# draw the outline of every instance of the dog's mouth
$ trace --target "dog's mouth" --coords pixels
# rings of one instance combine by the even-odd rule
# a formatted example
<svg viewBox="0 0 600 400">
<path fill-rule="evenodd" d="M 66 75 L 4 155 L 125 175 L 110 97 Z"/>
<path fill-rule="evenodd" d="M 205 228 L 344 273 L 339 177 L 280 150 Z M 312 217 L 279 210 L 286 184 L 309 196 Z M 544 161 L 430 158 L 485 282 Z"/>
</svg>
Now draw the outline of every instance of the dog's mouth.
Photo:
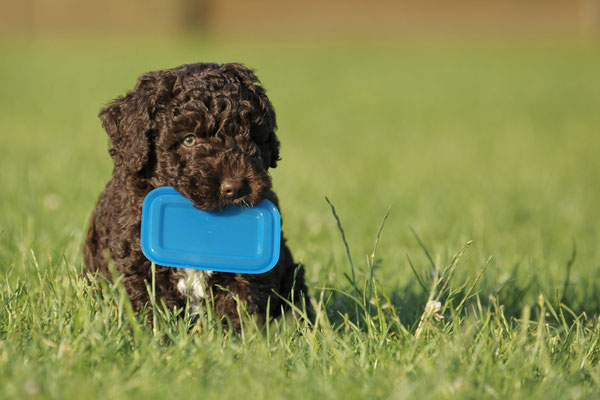
<svg viewBox="0 0 600 400">
<path fill-rule="evenodd" d="M 262 201 L 253 202 L 245 198 L 240 198 L 233 200 L 223 200 L 213 204 L 198 203 L 190 199 L 195 207 L 200 210 L 205 211 L 218 212 L 231 207 L 254 207 Z"/>
<path fill-rule="evenodd" d="M 225 199 L 223 202 L 225 205 L 225 207 L 233 206 L 242 207 L 252 207 L 257 204 L 254 204 L 249 198 L 244 196 L 236 199 L 230 200 Z"/>
<path fill-rule="evenodd" d="M 231 207 L 253 207 L 261 203 L 265 198 L 264 196 L 249 192 L 248 194 L 238 196 L 234 198 L 230 198 L 222 196 L 198 195 L 183 193 L 182 194 L 191 201 L 195 208 L 204 211 L 218 212 Z"/>
<path fill-rule="evenodd" d="M 181 194 L 189 199 L 195 207 L 203 211 L 219 211 L 229 207 L 253 207 L 261 203 L 267 196 L 271 187 L 271 182 L 269 176 L 265 174 L 258 177 L 246 174 L 228 174 L 222 177 L 216 179 L 215 175 L 207 176 L 211 179 L 181 179 L 173 185 Z"/>
</svg>

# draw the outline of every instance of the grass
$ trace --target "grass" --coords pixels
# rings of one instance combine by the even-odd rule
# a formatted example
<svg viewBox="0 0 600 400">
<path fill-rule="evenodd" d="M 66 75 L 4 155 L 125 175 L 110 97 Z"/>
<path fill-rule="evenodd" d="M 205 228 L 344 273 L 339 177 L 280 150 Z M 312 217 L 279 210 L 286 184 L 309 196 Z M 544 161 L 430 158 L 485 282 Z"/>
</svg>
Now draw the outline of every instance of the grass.
<svg viewBox="0 0 600 400">
<path fill-rule="evenodd" d="M 447 44 L 238 42 L 188 38 L 153 40 L 60 39 L 1 43 L 0 152 L 0 398 L 182 398 L 186 396 L 273 398 L 588 398 L 600 396 L 600 318 L 599 252 L 600 190 L 599 80 L 600 52 L 596 47 L 573 44 Z M 189 320 L 161 311 L 154 331 L 133 313 L 119 283 L 87 283 L 82 275 L 81 244 L 90 210 L 112 171 L 105 136 L 95 115 L 104 103 L 131 88 L 140 72 L 199 60 L 241 61 L 256 68 L 277 110 L 283 162 L 271 173 L 281 201 L 285 232 L 296 258 L 304 262 L 317 316 L 314 327 L 299 319 L 300 309 L 261 328 L 247 317 L 241 337 L 223 335 L 210 312 L 189 332 Z"/>
</svg>

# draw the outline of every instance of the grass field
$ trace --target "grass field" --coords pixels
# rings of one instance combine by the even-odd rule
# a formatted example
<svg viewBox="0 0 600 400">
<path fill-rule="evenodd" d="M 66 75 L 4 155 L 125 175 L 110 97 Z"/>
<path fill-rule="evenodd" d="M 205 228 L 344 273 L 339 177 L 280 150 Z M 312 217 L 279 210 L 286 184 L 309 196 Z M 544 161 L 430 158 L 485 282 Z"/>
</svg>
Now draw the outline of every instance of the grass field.
<svg viewBox="0 0 600 400">
<path fill-rule="evenodd" d="M 0 398 L 262 398 L 266 399 L 343 398 L 590 398 L 600 396 L 600 249 L 600 51 L 597 47 L 571 44 L 412 44 L 240 42 L 188 39 L 182 40 L 69 40 L 0 42 Z M 81 242 L 93 204 L 111 174 L 106 137 L 96 116 L 104 103 L 131 88 L 140 72 L 198 61 L 240 61 L 255 68 L 277 110 L 283 160 L 272 174 L 281 203 L 285 231 L 295 257 L 303 262 L 317 314 L 316 326 L 309 326 L 293 313 L 260 329 L 247 319 L 242 337 L 228 337 L 217 330 L 210 314 L 188 333 L 188 320 L 164 314 L 154 331 L 133 315 L 118 283 L 89 285 L 82 276 Z M 333 203 L 344 230 L 354 266 L 355 282 L 337 224 L 325 196 Z M 377 242 L 378 231 L 390 205 L 390 212 Z"/>
</svg>

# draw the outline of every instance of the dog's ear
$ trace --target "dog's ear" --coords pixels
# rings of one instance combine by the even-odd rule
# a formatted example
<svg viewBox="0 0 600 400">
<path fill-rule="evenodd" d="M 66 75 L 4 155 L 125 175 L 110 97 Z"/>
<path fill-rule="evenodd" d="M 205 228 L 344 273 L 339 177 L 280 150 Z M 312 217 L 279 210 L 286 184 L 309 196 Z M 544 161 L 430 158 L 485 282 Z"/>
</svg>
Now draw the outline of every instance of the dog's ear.
<svg viewBox="0 0 600 400">
<path fill-rule="evenodd" d="M 280 159 L 280 143 L 275 132 L 277 130 L 275 112 L 270 102 L 263 91 L 263 97 L 260 101 L 262 116 L 258 119 L 259 125 L 254 129 L 257 133 L 253 133 L 254 139 L 260 147 L 266 166 L 273 168 L 277 167 L 277 163 Z"/>
<path fill-rule="evenodd" d="M 251 136 L 261 150 L 266 166 L 271 168 L 275 168 L 279 159 L 280 143 L 275 132 L 277 128 L 275 111 L 266 94 L 265 90 L 262 86 L 260 81 L 253 71 L 242 64 L 236 63 L 232 63 L 223 65 L 223 69 L 226 73 L 233 74 L 239 81 L 251 94 L 254 102 L 257 106 L 255 112 L 251 129 Z"/>
<path fill-rule="evenodd" d="M 268 141 L 268 145 L 270 153 L 270 167 L 274 169 L 277 165 L 277 163 L 280 159 L 280 143 L 276 135 L 274 130 L 272 130 L 271 133 L 270 137 Z"/>
<path fill-rule="evenodd" d="M 151 150 L 151 135 L 156 128 L 155 123 L 155 117 L 164 107 L 172 97 L 172 88 L 176 78 L 175 74 L 171 71 L 153 71 L 140 76 L 135 88 L 124 96 L 117 98 L 99 113 L 103 126 L 110 138 L 110 154 L 113 159 L 116 168 L 121 169 L 131 174 L 139 173 L 146 166 L 149 161 Z"/>
</svg>

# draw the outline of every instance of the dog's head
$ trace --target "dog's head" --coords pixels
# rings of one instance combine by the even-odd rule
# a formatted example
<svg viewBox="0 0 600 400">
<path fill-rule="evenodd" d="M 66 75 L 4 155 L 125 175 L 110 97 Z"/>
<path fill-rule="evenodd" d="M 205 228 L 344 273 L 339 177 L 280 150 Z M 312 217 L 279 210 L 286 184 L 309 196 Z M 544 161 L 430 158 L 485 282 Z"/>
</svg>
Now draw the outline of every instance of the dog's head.
<svg viewBox="0 0 600 400">
<path fill-rule="evenodd" d="M 173 186 L 202 210 L 217 210 L 229 205 L 254 205 L 263 200 L 271 185 L 268 169 L 275 167 L 279 157 L 279 142 L 275 134 L 276 124 L 274 110 L 257 78 L 252 71 L 240 64 L 214 64 L 198 63 L 167 70 L 149 72 L 140 77 L 134 90 L 117 99 L 99 113 L 111 143 L 110 153 L 115 163 L 115 173 L 144 180 L 151 186 Z"/>
</svg>

